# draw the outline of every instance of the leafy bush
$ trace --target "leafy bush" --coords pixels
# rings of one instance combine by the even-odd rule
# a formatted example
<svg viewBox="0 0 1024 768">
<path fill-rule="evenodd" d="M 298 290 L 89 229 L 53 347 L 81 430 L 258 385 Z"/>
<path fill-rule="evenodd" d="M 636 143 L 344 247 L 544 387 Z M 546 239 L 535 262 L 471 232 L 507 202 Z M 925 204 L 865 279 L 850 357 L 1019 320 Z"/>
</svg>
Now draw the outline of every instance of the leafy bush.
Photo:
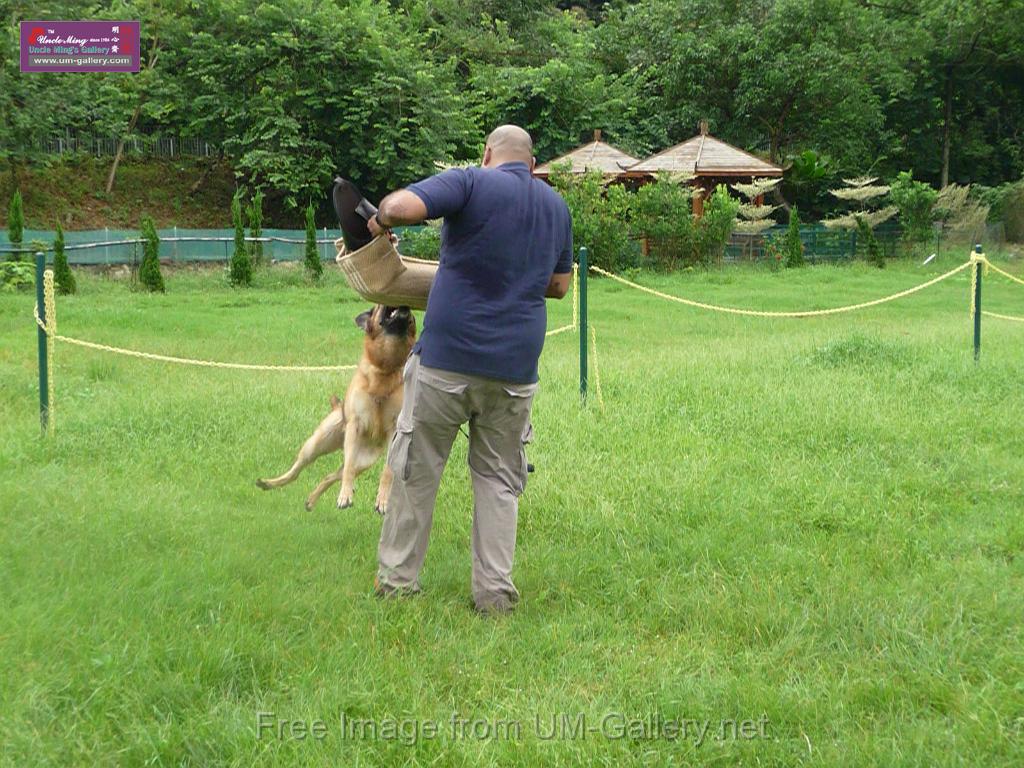
<svg viewBox="0 0 1024 768">
<path fill-rule="evenodd" d="M 25 261 L 7 261 L 0 263 L 0 291 L 8 293 L 31 290 L 35 284 L 33 265 Z"/>
<path fill-rule="evenodd" d="M 724 185 L 719 186 L 706 204 L 703 217 L 695 221 L 691 211 L 692 188 L 665 174 L 632 194 L 619 184 L 605 185 L 599 172 L 571 175 L 566 166 L 556 166 L 551 175 L 552 182 L 566 200 L 572 215 L 575 246 L 587 246 L 592 264 L 613 270 L 624 270 L 636 265 L 634 238 L 647 237 L 655 265 L 671 270 L 678 264 L 711 263 L 720 259 L 733 228 L 739 202 L 733 199 Z"/>
<path fill-rule="evenodd" d="M 635 194 L 633 229 L 635 236 L 647 239 L 649 254 L 655 266 L 664 269 L 672 269 L 679 263 L 690 264 L 699 259 L 695 254 L 696 242 L 696 230 L 692 212 L 692 188 L 673 181 L 669 176 L 661 174 L 655 182 L 641 186 Z"/>
<path fill-rule="evenodd" d="M 236 193 L 232 200 L 231 208 L 233 225 L 235 230 L 234 241 L 234 251 L 229 266 L 229 282 L 235 286 L 250 286 L 252 279 L 252 265 L 245 240 L 242 220 L 240 196 Z"/>
<path fill-rule="evenodd" d="M 431 224 L 417 229 L 407 229 L 400 237 L 399 249 L 403 256 L 436 261 L 440 258 L 440 227 Z"/>
<path fill-rule="evenodd" d="M 914 181 L 910 171 L 905 171 L 898 174 L 889 191 L 890 200 L 899 208 L 899 219 L 904 231 L 904 238 L 910 242 L 924 242 L 931 236 L 932 230 L 933 210 L 938 197 L 938 192 L 926 183 Z"/>
<path fill-rule="evenodd" d="M 1018 243 L 1024 242 L 1024 181 L 1015 183 L 1004 199 L 1002 209 L 1002 219 L 1004 226 L 1006 239 Z"/>
<path fill-rule="evenodd" d="M 790 220 L 782 244 L 785 266 L 789 268 L 805 266 L 804 249 L 800 234 L 800 223 L 798 209 L 794 206 L 790 212 Z"/>
<path fill-rule="evenodd" d="M 971 193 L 981 204 L 989 206 L 988 220 L 994 222 L 1002 222 L 1004 226 L 1006 239 L 1012 242 L 1024 242 L 1024 179 L 1018 181 L 1005 183 L 995 187 L 987 187 L 976 185 L 972 187 Z"/>
<path fill-rule="evenodd" d="M 64 249 L 65 244 L 62 226 L 58 220 L 56 227 L 56 234 L 53 247 L 54 251 L 54 275 L 57 292 L 62 295 L 68 295 L 76 293 L 77 287 L 74 275 L 70 268 Z"/>
<path fill-rule="evenodd" d="M 769 234 L 765 236 L 764 245 L 764 258 L 767 263 L 769 268 L 773 271 L 778 271 L 783 262 L 785 242 L 785 237 L 777 234 Z"/>
<path fill-rule="evenodd" d="M 22 198 L 19 190 L 15 190 L 9 205 L 8 220 L 8 239 L 12 246 L 17 248 L 22 244 L 24 225 Z"/>
<path fill-rule="evenodd" d="M 697 220 L 695 228 L 695 243 L 694 255 L 702 264 L 707 265 L 721 260 L 727 242 L 732 233 L 740 203 L 730 196 L 728 189 L 725 185 L 720 184 L 706 203 L 701 218 Z"/>
<path fill-rule="evenodd" d="M 819 217 L 834 210 L 834 200 L 828 193 L 828 188 L 835 178 L 836 170 L 830 156 L 808 149 L 793 156 L 789 167 L 786 171 L 783 187 L 785 197 L 803 210 Z"/>
<path fill-rule="evenodd" d="M 304 266 L 308 277 L 314 282 L 319 282 L 323 272 L 323 266 L 317 249 L 314 207 L 311 201 L 305 212 L 305 222 L 306 228 Z"/>
<path fill-rule="evenodd" d="M 142 219 L 141 234 L 143 241 L 143 256 L 139 271 L 139 281 L 143 287 L 152 292 L 165 292 L 165 287 L 159 261 L 159 238 L 152 217 L 146 216 Z"/>
<path fill-rule="evenodd" d="M 590 263 L 613 271 L 630 264 L 633 247 L 630 238 L 629 222 L 632 217 L 631 206 L 633 196 L 618 184 L 605 188 L 601 174 L 597 172 L 575 175 L 570 173 L 566 165 L 554 167 L 550 179 L 566 201 L 572 217 L 574 244 L 577 249 L 584 246 L 588 248 Z"/>
<path fill-rule="evenodd" d="M 858 216 L 856 220 L 859 240 L 858 246 L 866 256 L 867 260 L 881 268 L 885 267 L 884 255 L 873 229 L 867 221 L 862 217 Z"/>
</svg>

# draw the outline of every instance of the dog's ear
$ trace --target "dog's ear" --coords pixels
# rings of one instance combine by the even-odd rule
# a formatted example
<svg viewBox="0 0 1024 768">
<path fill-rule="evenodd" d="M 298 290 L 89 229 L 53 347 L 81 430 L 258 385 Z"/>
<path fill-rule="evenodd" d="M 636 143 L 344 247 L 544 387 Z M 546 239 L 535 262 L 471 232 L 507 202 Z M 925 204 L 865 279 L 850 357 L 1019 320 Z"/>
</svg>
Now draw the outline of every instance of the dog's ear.
<svg viewBox="0 0 1024 768">
<path fill-rule="evenodd" d="M 373 308 L 361 313 L 355 317 L 355 324 L 364 331 L 366 331 L 369 320 L 373 312 Z"/>
</svg>

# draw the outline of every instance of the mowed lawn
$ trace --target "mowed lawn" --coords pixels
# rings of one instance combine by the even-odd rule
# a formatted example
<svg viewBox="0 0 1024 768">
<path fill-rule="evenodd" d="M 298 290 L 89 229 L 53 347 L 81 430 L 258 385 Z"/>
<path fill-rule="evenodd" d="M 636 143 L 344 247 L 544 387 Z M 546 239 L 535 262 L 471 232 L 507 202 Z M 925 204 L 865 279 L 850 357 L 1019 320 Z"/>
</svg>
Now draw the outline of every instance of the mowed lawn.
<svg viewBox="0 0 1024 768">
<path fill-rule="evenodd" d="M 537 468 L 521 501 L 515 578 L 524 598 L 515 616 L 494 620 L 474 616 L 469 593 L 471 497 L 461 436 L 441 486 L 421 597 L 384 602 L 371 596 L 380 520 L 372 510 L 377 469 L 358 483 L 355 508 L 338 511 L 329 492 L 312 513 L 303 509 L 304 496 L 336 460 L 324 459 L 285 490 L 260 492 L 252 481 L 284 469 L 349 375 L 260 373 L 172 366 L 57 345 L 55 437 L 39 439 L 32 296 L 0 295 L 0 739 L 4 764 L 22 766 L 484 765 L 1017 766 L 1024 764 L 1024 389 L 1024 324 L 986 318 L 980 364 L 973 361 L 966 272 L 908 299 L 849 315 L 796 320 L 742 318 L 690 309 L 602 280 L 590 281 L 604 407 L 578 404 L 578 336 L 567 332 L 549 340 L 542 358 L 531 460 Z M 58 300 L 61 334 L 174 355 L 259 363 L 345 364 L 357 361 L 362 338 L 352 319 L 365 306 L 330 267 L 324 286 L 310 289 L 295 270 L 262 272 L 253 290 L 230 290 L 219 271 L 171 272 L 165 297 L 132 293 L 123 282 L 80 274 L 80 295 Z M 933 265 L 823 266 L 777 273 L 742 267 L 637 278 L 664 291 L 712 302 L 769 309 L 822 308 L 875 298 L 918 283 L 957 264 L 953 255 Z M 1024 317 L 1024 288 L 992 274 L 985 280 L 985 308 Z M 569 321 L 569 299 L 550 305 L 549 327 Z"/>
</svg>

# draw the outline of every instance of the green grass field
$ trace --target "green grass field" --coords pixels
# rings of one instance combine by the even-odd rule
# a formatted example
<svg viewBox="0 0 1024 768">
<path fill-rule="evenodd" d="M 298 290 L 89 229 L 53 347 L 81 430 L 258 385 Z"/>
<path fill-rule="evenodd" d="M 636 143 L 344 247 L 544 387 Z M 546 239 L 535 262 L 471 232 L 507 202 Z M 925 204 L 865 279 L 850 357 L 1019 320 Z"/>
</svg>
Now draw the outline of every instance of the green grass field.
<svg viewBox="0 0 1024 768">
<path fill-rule="evenodd" d="M 380 520 L 372 511 L 376 470 L 363 477 L 354 509 L 338 511 L 329 492 L 312 513 L 302 509 L 307 492 L 335 463 L 325 459 L 283 491 L 261 492 L 252 481 L 285 468 L 348 375 L 256 373 L 178 367 L 57 346 L 55 437 L 39 440 L 32 296 L 0 296 L 0 595 L 0 739 L 4 764 L 22 766 L 485 765 L 1018 766 L 1024 763 L 1024 436 L 1021 431 L 1024 324 L 986 318 L 981 362 L 973 362 L 966 272 L 918 295 L 861 313 L 803 320 L 748 319 L 690 310 L 600 279 L 590 282 L 605 408 L 578 406 L 577 335 L 553 336 L 542 357 L 531 459 L 538 467 L 521 502 L 516 580 L 524 599 L 514 617 L 482 620 L 471 612 L 469 537 L 471 502 L 463 440 L 458 441 L 442 485 L 420 597 L 382 602 L 371 595 Z M 261 274 L 252 291 L 227 289 L 219 272 L 174 272 L 165 297 L 139 294 L 112 280 L 80 274 L 80 294 L 58 302 L 61 334 L 152 351 L 241 362 L 336 364 L 356 362 L 361 341 L 352 319 L 364 306 L 333 271 L 318 290 L 284 269 Z M 823 267 L 776 273 L 741 267 L 638 279 L 665 291 L 713 302 L 769 309 L 821 308 L 874 298 L 916 284 L 955 265 L 952 255 L 942 264 Z M 985 282 L 985 308 L 1024 317 L 1024 289 L 992 274 Z M 551 328 L 568 321 L 568 299 L 550 307 Z M 291 726 L 256 731 L 258 713 Z M 379 724 L 346 732 L 340 716 Z M 320 732 L 299 738 L 301 723 Z M 568 727 L 549 737 L 562 715 Z"/>
</svg>

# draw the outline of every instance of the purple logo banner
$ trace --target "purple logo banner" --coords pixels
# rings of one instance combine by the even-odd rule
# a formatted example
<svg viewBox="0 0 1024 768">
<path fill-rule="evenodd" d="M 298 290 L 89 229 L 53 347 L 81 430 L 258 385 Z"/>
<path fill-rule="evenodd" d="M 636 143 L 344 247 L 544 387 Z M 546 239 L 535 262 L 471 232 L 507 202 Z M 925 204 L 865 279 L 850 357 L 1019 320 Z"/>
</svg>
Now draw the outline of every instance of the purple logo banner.
<svg viewBox="0 0 1024 768">
<path fill-rule="evenodd" d="M 20 64 L 22 72 L 140 72 L 140 52 L 139 21 L 51 21 L 22 21 L 20 27 Z"/>
</svg>

